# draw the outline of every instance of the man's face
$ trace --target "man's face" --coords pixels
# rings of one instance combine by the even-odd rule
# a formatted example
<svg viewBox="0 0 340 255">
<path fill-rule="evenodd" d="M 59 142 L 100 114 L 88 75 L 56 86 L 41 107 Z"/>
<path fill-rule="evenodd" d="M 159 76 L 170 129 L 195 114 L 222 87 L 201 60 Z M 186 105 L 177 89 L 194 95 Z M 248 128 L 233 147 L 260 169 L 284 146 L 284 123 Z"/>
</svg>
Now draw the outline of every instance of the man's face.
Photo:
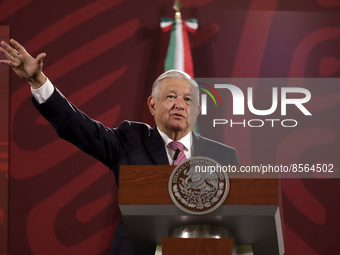
<svg viewBox="0 0 340 255">
<path fill-rule="evenodd" d="M 158 98 L 149 97 L 148 103 L 151 113 L 154 117 L 157 125 L 161 131 L 172 137 L 173 132 L 179 134 L 179 139 L 188 133 L 191 129 L 191 124 L 195 123 L 199 110 L 198 102 L 194 102 L 197 98 L 191 95 L 190 86 L 190 81 L 176 78 L 168 78 L 161 81 L 159 89 Z M 190 116 L 190 109 L 192 112 L 192 116 Z"/>
</svg>

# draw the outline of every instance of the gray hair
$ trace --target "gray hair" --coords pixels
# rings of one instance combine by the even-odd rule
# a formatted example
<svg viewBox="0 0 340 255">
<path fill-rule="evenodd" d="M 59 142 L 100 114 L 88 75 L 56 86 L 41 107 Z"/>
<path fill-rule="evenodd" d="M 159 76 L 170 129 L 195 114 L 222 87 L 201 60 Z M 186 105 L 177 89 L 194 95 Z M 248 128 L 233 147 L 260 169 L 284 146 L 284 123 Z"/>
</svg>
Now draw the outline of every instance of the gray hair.
<svg viewBox="0 0 340 255">
<path fill-rule="evenodd" d="M 197 84 L 195 80 L 191 78 L 191 76 L 185 72 L 173 69 L 163 73 L 156 79 L 154 83 L 153 83 L 151 96 L 152 96 L 158 100 L 159 91 L 161 82 L 166 79 L 169 78 L 173 78 L 186 80 L 190 82 L 191 87 L 190 91 L 192 88 L 196 88 L 192 90 L 196 93 L 196 100 L 194 101 L 199 102 L 199 89 Z"/>
</svg>

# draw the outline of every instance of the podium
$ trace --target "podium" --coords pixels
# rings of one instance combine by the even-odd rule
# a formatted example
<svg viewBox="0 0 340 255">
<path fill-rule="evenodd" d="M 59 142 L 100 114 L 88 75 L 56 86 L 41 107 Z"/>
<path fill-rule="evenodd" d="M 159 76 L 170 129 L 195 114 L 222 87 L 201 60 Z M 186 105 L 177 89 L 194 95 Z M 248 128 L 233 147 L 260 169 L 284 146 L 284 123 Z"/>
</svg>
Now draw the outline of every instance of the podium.
<svg viewBox="0 0 340 255">
<path fill-rule="evenodd" d="M 227 198 L 223 204 L 213 212 L 203 215 L 192 215 L 182 211 L 173 204 L 168 192 L 168 180 L 175 166 L 165 165 L 130 165 L 120 167 L 119 204 L 130 238 L 135 250 L 136 255 L 155 254 L 156 245 L 161 243 L 163 238 L 172 247 L 180 245 L 188 239 L 169 238 L 169 234 L 175 228 L 186 225 L 207 225 L 223 227 L 233 233 L 233 242 L 239 245 L 252 245 L 254 255 L 279 255 L 284 254 L 283 238 L 279 205 L 279 179 L 272 178 L 268 179 L 256 178 L 230 178 L 230 190 Z"/>
</svg>

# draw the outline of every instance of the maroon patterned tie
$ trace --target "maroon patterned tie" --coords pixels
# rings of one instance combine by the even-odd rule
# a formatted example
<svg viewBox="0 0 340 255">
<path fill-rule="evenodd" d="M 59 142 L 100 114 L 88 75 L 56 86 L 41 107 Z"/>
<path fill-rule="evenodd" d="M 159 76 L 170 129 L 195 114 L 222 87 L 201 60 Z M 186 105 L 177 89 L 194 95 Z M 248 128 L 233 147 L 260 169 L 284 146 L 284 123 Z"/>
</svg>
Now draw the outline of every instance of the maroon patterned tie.
<svg viewBox="0 0 340 255">
<path fill-rule="evenodd" d="M 179 152 L 177 159 L 174 161 L 174 165 L 177 165 L 181 163 L 181 162 L 186 160 L 187 159 L 184 153 L 183 149 L 184 147 L 182 143 L 181 142 L 177 142 L 173 141 L 169 143 L 169 145 L 175 152 L 178 148 Z"/>
</svg>

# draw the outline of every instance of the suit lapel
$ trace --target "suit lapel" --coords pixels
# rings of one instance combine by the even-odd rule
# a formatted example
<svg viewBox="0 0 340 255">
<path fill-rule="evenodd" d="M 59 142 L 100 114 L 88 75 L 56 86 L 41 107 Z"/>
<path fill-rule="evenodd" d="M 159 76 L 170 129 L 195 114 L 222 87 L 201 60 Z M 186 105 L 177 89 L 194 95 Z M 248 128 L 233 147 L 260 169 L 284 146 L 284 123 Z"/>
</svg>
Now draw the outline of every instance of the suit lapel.
<svg viewBox="0 0 340 255">
<path fill-rule="evenodd" d="M 197 156 L 203 156 L 204 154 L 204 145 L 203 147 L 201 141 L 200 137 L 201 136 L 196 133 L 197 132 L 192 131 L 193 147 L 193 153 L 192 157 Z"/>
<path fill-rule="evenodd" d="M 148 153 L 154 164 L 159 165 L 169 165 L 169 163 L 166 152 L 163 140 L 159 133 L 157 129 L 157 127 L 151 128 L 150 135 L 146 137 L 144 137 L 144 144 Z"/>
</svg>

